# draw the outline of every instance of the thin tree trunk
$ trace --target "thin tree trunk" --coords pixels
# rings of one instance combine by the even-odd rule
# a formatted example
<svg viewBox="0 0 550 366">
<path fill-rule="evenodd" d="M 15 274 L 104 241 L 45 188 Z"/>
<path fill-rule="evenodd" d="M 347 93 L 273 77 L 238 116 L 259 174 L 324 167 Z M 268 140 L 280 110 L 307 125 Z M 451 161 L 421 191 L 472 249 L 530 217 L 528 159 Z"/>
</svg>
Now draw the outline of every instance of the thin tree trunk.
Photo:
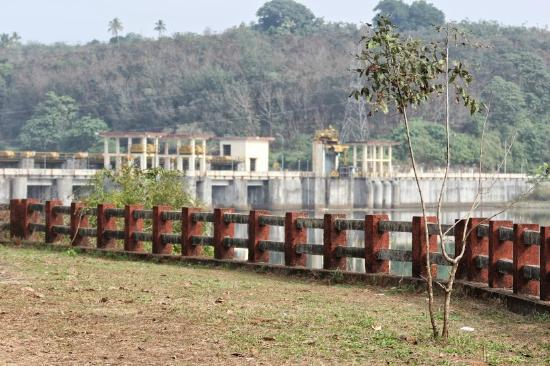
<svg viewBox="0 0 550 366">
<path fill-rule="evenodd" d="M 406 108 L 402 108 L 402 113 L 406 130 L 408 150 L 409 150 L 410 158 L 420 198 L 422 210 L 422 214 L 424 219 L 424 227 L 426 247 L 426 253 L 428 253 L 426 257 L 427 286 L 428 302 L 428 307 L 431 325 L 434 338 L 438 338 L 438 330 L 435 318 L 434 309 L 433 279 L 431 271 L 431 263 L 429 254 L 430 249 L 430 245 L 428 229 L 427 216 L 425 200 L 424 199 L 417 170 L 417 166 L 414 154 L 414 151 L 411 138 L 409 121 L 406 112 Z"/>
</svg>

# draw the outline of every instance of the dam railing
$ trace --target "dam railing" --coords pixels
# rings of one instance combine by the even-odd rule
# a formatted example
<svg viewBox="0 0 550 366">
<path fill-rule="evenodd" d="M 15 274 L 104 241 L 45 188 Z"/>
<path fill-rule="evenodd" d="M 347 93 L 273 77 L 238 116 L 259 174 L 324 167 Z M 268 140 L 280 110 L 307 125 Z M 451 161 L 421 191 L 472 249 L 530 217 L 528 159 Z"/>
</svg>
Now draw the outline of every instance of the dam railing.
<svg viewBox="0 0 550 366">
<path fill-rule="evenodd" d="M 307 255 L 323 255 L 323 269 L 346 271 L 347 258 L 361 258 L 365 260 L 365 272 L 372 274 L 389 274 L 391 261 L 412 263 L 411 277 L 421 279 L 426 277 L 426 256 L 430 256 L 433 274 L 437 274 L 438 266 L 450 266 L 438 247 L 439 226 L 434 216 L 427 217 L 427 226 L 422 216 L 414 216 L 411 221 L 391 221 L 386 214 L 367 215 L 360 219 L 348 219 L 342 214 L 327 213 L 321 218 L 310 218 L 306 212 L 288 212 L 283 215 L 274 215 L 268 211 L 254 210 L 244 213 L 236 213 L 233 209 L 219 208 L 206 212 L 198 208 L 184 207 L 177 210 L 165 205 L 154 206 L 151 210 L 135 204 L 119 208 L 106 202 L 95 207 L 87 207 L 80 201 L 65 207 L 60 200 L 39 201 L 34 199 L 16 199 L 0 209 L 9 210 L 9 222 L 0 223 L 0 230 L 9 230 L 11 238 L 36 239 L 38 233 L 42 233 L 45 243 L 52 244 L 64 241 L 78 247 L 94 246 L 100 249 L 142 253 L 149 250 L 152 254 L 174 255 L 176 248 L 179 255 L 186 257 L 204 256 L 203 247 L 212 246 L 214 258 L 220 260 L 234 260 L 235 248 L 248 249 L 247 261 L 253 263 L 268 263 L 270 251 L 284 254 L 284 267 L 306 266 Z M 440 225 L 443 235 L 455 243 L 455 253 L 460 251 L 463 242 L 467 245 L 457 273 L 457 279 L 484 284 L 488 288 L 508 289 L 513 294 L 550 301 L 550 227 L 481 218 L 473 218 Z M 411 250 L 391 248 L 390 232 L 411 233 Z M 364 232 L 364 242 L 362 247 L 351 246 L 347 239 L 347 231 Z M 308 242 L 308 230 L 323 230 L 323 243 Z M 279 241 L 269 239 L 271 226 L 284 228 L 284 239 Z M 247 226 L 247 238 L 235 238 L 235 228 L 238 224 Z"/>
</svg>

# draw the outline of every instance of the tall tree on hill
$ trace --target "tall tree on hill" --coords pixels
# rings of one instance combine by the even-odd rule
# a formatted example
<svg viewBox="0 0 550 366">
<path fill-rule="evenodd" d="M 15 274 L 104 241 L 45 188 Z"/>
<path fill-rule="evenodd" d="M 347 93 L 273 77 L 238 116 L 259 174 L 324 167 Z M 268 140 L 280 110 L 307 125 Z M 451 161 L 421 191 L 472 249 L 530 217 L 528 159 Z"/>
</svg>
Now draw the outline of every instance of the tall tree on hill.
<svg viewBox="0 0 550 366">
<path fill-rule="evenodd" d="M 378 13 L 373 20 L 376 22 L 376 20 L 379 16 L 383 16 L 391 20 L 393 24 L 404 30 L 414 30 L 423 27 L 445 24 L 445 16 L 443 12 L 424 0 L 418 0 L 409 5 L 400 0 L 381 0 L 374 9 Z"/>
<path fill-rule="evenodd" d="M 161 38 L 163 34 L 166 30 L 166 25 L 163 20 L 160 20 L 160 19 L 155 23 L 155 27 L 154 30 L 158 32 L 158 35 L 159 39 Z"/>
<path fill-rule="evenodd" d="M 118 17 L 116 17 L 110 21 L 108 25 L 108 31 L 111 33 L 118 43 L 119 35 L 120 32 L 124 29 L 122 23 Z"/>
<path fill-rule="evenodd" d="M 286 32 L 291 33 L 298 33 L 312 27 L 315 23 L 316 18 L 312 11 L 305 6 L 292 0 L 273 0 L 266 3 L 257 11 L 258 21 L 258 26 L 261 31 L 272 33 Z"/>
</svg>

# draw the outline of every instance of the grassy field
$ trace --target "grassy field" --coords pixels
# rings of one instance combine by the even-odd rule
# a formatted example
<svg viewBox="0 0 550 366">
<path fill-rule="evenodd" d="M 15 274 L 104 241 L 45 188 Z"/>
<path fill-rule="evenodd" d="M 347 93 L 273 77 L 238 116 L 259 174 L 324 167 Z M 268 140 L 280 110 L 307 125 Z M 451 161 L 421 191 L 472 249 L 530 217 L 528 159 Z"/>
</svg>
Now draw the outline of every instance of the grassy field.
<svg viewBox="0 0 550 366">
<path fill-rule="evenodd" d="M 61 252 L 0 246 L 0 364 L 317 364 L 453 364 L 550 364 L 550 318 L 539 316 L 524 317 L 510 313 L 493 303 L 457 298 L 451 340 L 447 345 L 430 340 L 424 295 L 401 289 L 335 285 L 237 270 L 128 261 L 75 254 L 72 250 Z M 474 332 L 460 331 L 463 326 L 474 327 Z"/>
</svg>

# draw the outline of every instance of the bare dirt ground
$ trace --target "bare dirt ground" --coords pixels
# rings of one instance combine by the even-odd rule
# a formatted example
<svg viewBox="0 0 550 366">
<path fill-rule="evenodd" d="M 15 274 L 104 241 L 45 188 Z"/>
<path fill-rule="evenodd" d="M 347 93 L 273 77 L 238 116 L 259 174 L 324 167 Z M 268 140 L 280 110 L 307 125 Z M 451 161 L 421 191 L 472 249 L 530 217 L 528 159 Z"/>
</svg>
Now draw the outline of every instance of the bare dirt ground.
<svg viewBox="0 0 550 366">
<path fill-rule="evenodd" d="M 361 286 L 328 285 L 322 283 L 228 269 L 135 262 L 78 255 L 73 251 L 61 252 L 0 246 L 0 364 L 76 364 L 80 365 L 173 364 L 319 364 L 364 364 L 375 365 L 398 364 L 464 364 L 469 365 L 492 364 L 550 364 L 550 318 L 542 316 L 521 316 L 510 313 L 495 303 L 477 302 L 467 298 L 457 299 L 450 343 L 446 344 L 431 340 L 424 295 L 401 289 L 384 289 Z M 474 332 L 460 331 L 463 326 L 474 327 Z"/>
</svg>

